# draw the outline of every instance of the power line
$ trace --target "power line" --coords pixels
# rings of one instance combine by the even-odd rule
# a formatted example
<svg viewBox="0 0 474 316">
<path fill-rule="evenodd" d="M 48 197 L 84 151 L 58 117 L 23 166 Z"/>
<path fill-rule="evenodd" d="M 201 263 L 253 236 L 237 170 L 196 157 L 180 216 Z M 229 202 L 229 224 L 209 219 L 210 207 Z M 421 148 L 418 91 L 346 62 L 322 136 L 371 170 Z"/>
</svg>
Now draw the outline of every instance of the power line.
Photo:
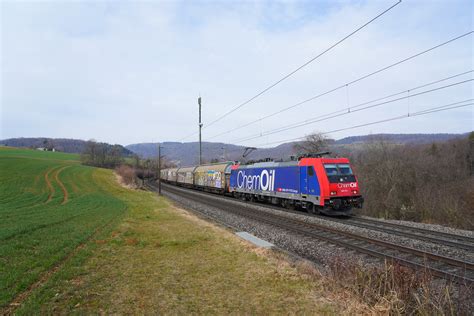
<svg viewBox="0 0 474 316">
<path fill-rule="evenodd" d="M 354 31 L 347 35 L 343 38 L 322 52 L 294 70 L 277 81 L 254 96 L 233 108 L 233 109 L 227 112 L 216 119 L 210 122 L 207 126 L 208 127 L 214 124 L 235 111 L 254 100 L 283 81 L 290 77 L 303 68 L 307 66 L 326 53 L 362 29 L 392 9 L 396 6 L 401 3 L 401 0 L 399 1 L 361 26 Z"/>
<path fill-rule="evenodd" d="M 360 109 L 355 109 L 365 105 L 409 92 L 431 85 L 463 75 L 472 72 L 473 70 L 436 81 L 416 87 L 384 97 L 359 104 L 351 107 L 345 108 L 302 121 L 294 123 L 268 131 L 264 133 L 259 133 L 235 140 L 231 143 L 238 143 L 249 140 L 273 134 L 295 128 L 338 117 L 370 108 L 371 108 L 402 100 L 446 88 L 471 81 L 472 79 L 429 90 L 384 102 L 364 107 Z"/>
<path fill-rule="evenodd" d="M 398 116 L 392 118 L 379 121 L 362 124 L 354 126 L 347 128 L 343 128 L 335 130 L 330 131 L 325 133 L 326 134 L 343 131 L 350 129 L 358 128 L 372 125 L 381 123 L 395 120 L 400 119 L 412 117 L 424 115 L 432 113 L 444 111 L 459 108 L 468 106 L 474 104 L 472 101 L 474 99 L 469 99 L 457 102 L 445 105 L 435 107 L 411 113 L 407 113 L 407 115 Z M 463 104 L 466 102 L 470 102 L 471 103 Z"/>
<path fill-rule="evenodd" d="M 473 71 L 471 71 L 460 74 L 439 80 L 420 86 L 397 93 L 381 98 L 359 104 L 352 107 L 345 108 L 329 113 L 317 116 L 303 121 L 297 122 L 262 133 L 255 134 L 232 141 L 232 143 L 241 143 L 250 140 L 289 130 L 304 126 L 331 119 L 357 112 L 395 102 L 406 99 L 410 99 L 414 97 L 444 89 L 459 85 L 465 83 L 473 81 L 474 79 L 470 79 L 424 91 L 414 94 L 409 94 L 409 95 L 386 101 L 370 105 L 369 104 L 409 92 L 450 79 Z"/>
<path fill-rule="evenodd" d="M 347 39 L 355 34 L 373 22 L 401 3 L 401 0 L 400 0 L 388 8 L 358 28 L 335 43 L 325 50 L 309 60 L 289 73 L 285 75 L 280 79 L 266 88 L 256 94 L 242 103 L 236 106 L 232 109 L 206 125 L 205 128 L 211 126 L 242 107 L 251 102 L 293 75 L 319 58 L 343 42 Z"/>
<path fill-rule="evenodd" d="M 473 33 L 474 31 L 470 31 L 444 42 L 401 60 L 372 72 L 363 76 L 334 88 L 322 93 L 309 98 L 287 107 L 245 124 L 241 125 L 237 127 L 223 132 L 208 138 L 208 140 L 218 137 L 251 125 L 274 116 L 282 113 L 299 106 L 324 96 L 358 82 L 368 78 L 374 75 L 406 62 L 429 52 L 453 42 L 460 39 Z"/>
<path fill-rule="evenodd" d="M 449 104 L 435 107 L 415 112 L 393 117 L 386 119 L 372 122 L 339 129 L 334 130 L 322 133 L 320 133 L 324 135 L 332 133 L 354 129 L 372 125 L 393 121 L 402 119 L 434 113 L 468 106 L 473 105 L 473 98 Z M 302 140 L 306 138 L 306 136 L 283 140 L 278 141 L 259 144 L 254 146 L 263 146 L 275 144 L 279 144 L 293 141 Z M 466 102 L 472 102 L 467 104 L 461 104 Z"/>
<path fill-rule="evenodd" d="M 194 133 L 189 134 L 186 136 L 182 138 L 178 139 L 178 142 L 182 142 L 181 141 L 190 137 L 197 134 L 197 132 L 192 132 Z"/>
</svg>

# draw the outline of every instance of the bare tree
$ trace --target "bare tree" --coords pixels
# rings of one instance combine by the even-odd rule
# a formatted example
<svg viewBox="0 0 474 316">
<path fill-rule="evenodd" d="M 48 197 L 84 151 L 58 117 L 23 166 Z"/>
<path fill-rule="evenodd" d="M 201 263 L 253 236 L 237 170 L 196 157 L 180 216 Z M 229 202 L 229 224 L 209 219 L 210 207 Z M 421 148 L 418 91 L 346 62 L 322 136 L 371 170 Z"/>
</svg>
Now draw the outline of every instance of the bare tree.
<svg viewBox="0 0 474 316">
<path fill-rule="evenodd" d="M 311 153 L 315 153 L 320 152 L 327 149 L 328 145 L 329 145 L 330 139 L 322 133 L 317 132 L 306 136 L 305 140 L 294 144 L 293 148 L 296 152 L 300 154 Z"/>
<path fill-rule="evenodd" d="M 104 143 L 98 143 L 94 140 L 89 140 L 86 144 L 84 150 L 81 154 L 81 161 L 83 164 L 95 166 L 100 167 L 110 168 L 114 168 L 120 164 L 123 160 L 121 154 L 121 147 L 117 145 L 112 146 Z"/>
<path fill-rule="evenodd" d="M 92 165 L 95 163 L 97 154 L 97 142 L 93 139 L 89 139 L 91 140 L 88 140 L 85 146 L 83 151 L 80 156 L 80 159 L 83 164 Z"/>
</svg>

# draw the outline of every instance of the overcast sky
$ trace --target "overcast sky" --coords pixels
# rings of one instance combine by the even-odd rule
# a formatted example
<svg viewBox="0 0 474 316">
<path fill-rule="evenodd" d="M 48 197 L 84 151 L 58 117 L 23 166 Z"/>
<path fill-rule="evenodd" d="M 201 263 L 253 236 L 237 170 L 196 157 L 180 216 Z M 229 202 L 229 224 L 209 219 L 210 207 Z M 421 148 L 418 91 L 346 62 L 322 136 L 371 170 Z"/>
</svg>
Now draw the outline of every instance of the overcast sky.
<svg viewBox="0 0 474 316">
<path fill-rule="evenodd" d="M 336 87 L 472 30 L 473 26 L 472 1 L 404 1 L 382 17 L 268 92 L 212 126 L 207 124 L 281 78 L 396 2 L 392 1 L 184 1 L 50 1 L 0 1 L 1 15 L 1 128 L 0 139 L 15 137 L 59 137 L 89 139 L 124 144 L 155 141 L 177 141 L 198 129 L 197 97 L 201 94 L 203 103 L 203 140 L 221 141 L 234 143 L 243 138 L 402 91 L 473 69 L 473 34 L 469 35 L 433 51 L 330 94 L 259 122 L 218 137 L 211 137 Z M 462 84 L 294 129 L 253 139 L 240 144 L 262 146 L 305 135 L 315 131 L 325 132 L 371 122 L 473 98 L 473 85 L 471 81 Z M 374 133 L 459 133 L 473 130 L 473 105 L 463 108 L 328 134 L 333 138 Z M 472 72 L 425 88 L 414 90 L 411 94 L 471 79 Z M 183 140 L 197 141 L 197 134 Z"/>
</svg>

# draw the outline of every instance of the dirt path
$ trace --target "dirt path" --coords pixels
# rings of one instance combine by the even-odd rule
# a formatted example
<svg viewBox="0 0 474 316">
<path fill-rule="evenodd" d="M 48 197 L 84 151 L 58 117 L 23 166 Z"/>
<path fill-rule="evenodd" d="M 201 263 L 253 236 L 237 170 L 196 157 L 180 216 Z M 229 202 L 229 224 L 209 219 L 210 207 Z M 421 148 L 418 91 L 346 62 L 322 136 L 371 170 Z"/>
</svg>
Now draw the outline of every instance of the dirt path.
<svg viewBox="0 0 474 316">
<path fill-rule="evenodd" d="M 59 175 L 62 171 L 71 166 L 66 166 L 57 170 L 54 177 L 56 181 L 60 187 L 63 193 L 63 200 L 61 204 L 62 205 L 66 204 L 68 201 L 69 195 L 67 190 L 64 184 L 60 181 L 59 176 Z"/>
</svg>

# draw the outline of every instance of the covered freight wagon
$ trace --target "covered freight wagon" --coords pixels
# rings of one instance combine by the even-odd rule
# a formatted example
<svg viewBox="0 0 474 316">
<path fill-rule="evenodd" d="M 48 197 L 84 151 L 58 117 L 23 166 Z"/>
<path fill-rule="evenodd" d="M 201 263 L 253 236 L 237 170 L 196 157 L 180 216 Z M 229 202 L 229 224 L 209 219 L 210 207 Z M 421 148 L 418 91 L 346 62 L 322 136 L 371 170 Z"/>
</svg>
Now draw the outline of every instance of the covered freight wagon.
<svg viewBox="0 0 474 316">
<path fill-rule="evenodd" d="M 160 179 L 164 181 L 168 180 L 167 179 L 168 169 L 161 169 L 160 172 Z"/>
<path fill-rule="evenodd" d="M 195 186 L 209 190 L 222 192 L 227 191 L 228 185 L 228 180 L 233 162 L 225 162 L 221 163 L 206 165 L 202 165 L 195 168 L 194 175 L 194 182 Z"/>
<path fill-rule="evenodd" d="M 183 167 L 178 169 L 177 172 L 177 183 L 183 186 L 191 187 L 194 183 L 194 179 L 193 174 L 196 167 L 192 166 L 194 167 Z"/>
<path fill-rule="evenodd" d="M 167 174 L 166 181 L 173 183 L 176 183 L 177 179 L 177 172 L 178 168 L 170 168 L 172 169 L 167 169 Z"/>
</svg>

